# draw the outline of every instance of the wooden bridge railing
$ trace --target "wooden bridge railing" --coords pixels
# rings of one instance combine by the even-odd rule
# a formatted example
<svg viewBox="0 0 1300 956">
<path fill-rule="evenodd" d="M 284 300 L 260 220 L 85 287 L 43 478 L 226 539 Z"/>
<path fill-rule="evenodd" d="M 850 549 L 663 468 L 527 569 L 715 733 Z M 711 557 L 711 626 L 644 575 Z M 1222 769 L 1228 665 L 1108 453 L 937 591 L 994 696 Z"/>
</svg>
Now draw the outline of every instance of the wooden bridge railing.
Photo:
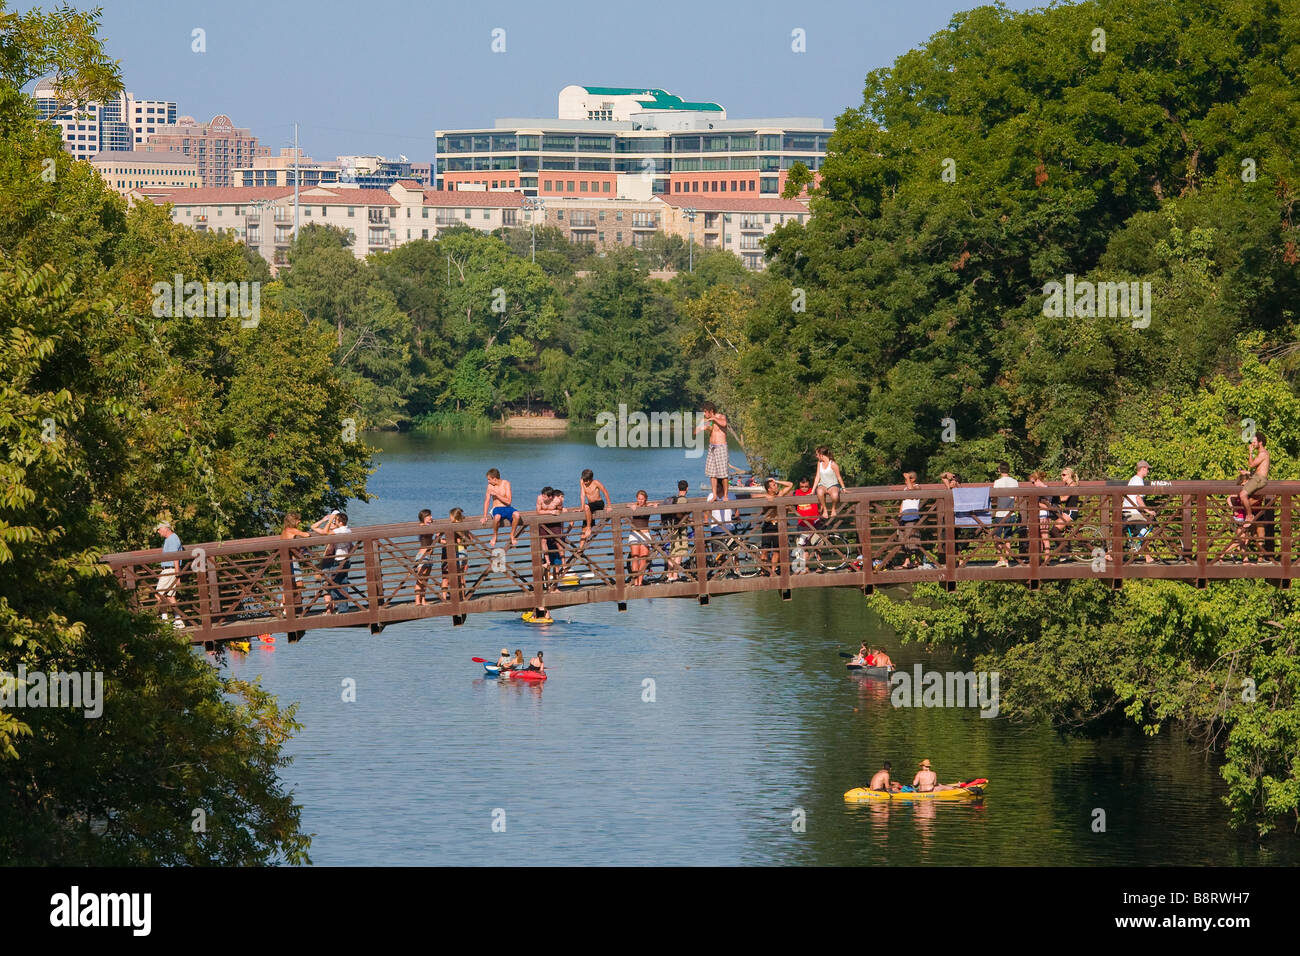
<svg viewBox="0 0 1300 956">
<path fill-rule="evenodd" d="M 701 500 L 640 508 L 624 505 L 599 513 L 585 541 L 580 510 L 559 516 L 527 514 L 515 548 L 504 525 L 495 548 L 478 518 L 364 527 L 345 535 L 320 535 L 292 540 L 269 537 L 188 546 L 178 555 L 151 549 L 103 557 L 139 608 L 170 612 L 191 641 L 205 644 L 274 631 L 297 637 L 308 629 L 367 626 L 375 633 L 394 622 L 447 615 L 460 625 L 468 614 L 613 601 L 622 610 L 630 600 L 654 597 L 709 598 L 742 591 L 779 590 L 785 598 L 804 587 L 879 587 L 927 580 L 953 586 L 962 580 L 1044 581 L 1094 577 L 1115 583 L 1134 578 L 1176 578 L 1202 587 L 1208 580 L 1251 577 L 1288 586 L 1298 562 L 1293 531 L 1300 482 L 1271 482 L 1247 523 L 1229 498 L 1240 490 L 1233 482 L 1152 483 L 1141 490 L 1107 482 L 991 490 L 987 508 L 970 511 L 971 502 L 943 487 L 846 489 L 836 516 L 813 523 L 796 512 L 817 499 L 791 496 L 711 503 Z M 170 584 L 164 566 L 180 558 L 181 566 L 170 602 L 162 599 Z M 1078 495 L 1071 519 L 1065 520 L 1057 496 Z M 1138 515 L 1125 499 L 1136 492 L 1144 496 L 1147 511 Z M 899 511 L 904 501 L 916 503 L 915 520 Z M 644 571 L 633 545 L 649 550 Z M 443 550 L 455 536 L 461 559 Z"/>
</svg>

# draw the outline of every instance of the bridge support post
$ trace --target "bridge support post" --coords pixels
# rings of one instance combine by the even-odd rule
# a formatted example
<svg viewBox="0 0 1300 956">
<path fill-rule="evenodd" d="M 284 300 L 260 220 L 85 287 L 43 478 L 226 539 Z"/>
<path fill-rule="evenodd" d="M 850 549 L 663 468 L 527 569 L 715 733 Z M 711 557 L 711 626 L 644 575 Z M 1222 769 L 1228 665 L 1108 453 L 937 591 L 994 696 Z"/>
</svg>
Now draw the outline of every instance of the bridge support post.
<svg viewBox="0 0 1300 956">
<path fill-rule="evenodd" d="M 709 596 L 706 594 L 702 594 L 697 596 L 698 604 L 701 606 L 707 606 L 709 603 Z"/>
<path fill-rule="evenodd" d="M 458 627 L 464 624 L 466 619 L 467 615 L 463 614 L 453 614 L 452 619 L 453 625 Z"/>
<path fill-rule="evenodd" d="M 618 601 L 617 604 L 617 611 L 621 613 L 627 611 L 627 601 Z"/>
</svg>

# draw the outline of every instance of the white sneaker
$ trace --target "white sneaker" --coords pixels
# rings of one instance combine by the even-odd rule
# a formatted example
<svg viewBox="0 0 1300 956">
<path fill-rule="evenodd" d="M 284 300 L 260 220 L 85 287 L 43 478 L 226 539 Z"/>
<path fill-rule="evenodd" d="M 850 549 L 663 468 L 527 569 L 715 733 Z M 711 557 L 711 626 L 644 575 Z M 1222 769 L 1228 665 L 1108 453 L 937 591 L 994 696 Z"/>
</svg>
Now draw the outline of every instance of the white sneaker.
<svg viewBox="0 0 1300 956">
<path fill-rule="evenodd" d="M 1009 562 L 1005 559 L 1000 559 L 996 562 L 995 567 L 1009 567 Z"/>
</svg>

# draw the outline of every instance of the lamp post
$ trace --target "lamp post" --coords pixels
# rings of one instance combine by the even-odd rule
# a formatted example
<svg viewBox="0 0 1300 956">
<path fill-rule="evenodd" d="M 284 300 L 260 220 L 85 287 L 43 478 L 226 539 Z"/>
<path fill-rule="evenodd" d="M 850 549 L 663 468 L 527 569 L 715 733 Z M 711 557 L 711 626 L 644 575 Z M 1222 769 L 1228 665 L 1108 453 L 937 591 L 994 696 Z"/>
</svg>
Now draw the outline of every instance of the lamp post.
<svg viewBox="0 0 1300 956">
<path fill-rule="evenodd" d="M 535 265 L 535 237 L 536 213 L 540 212 L 544 207 L 544 200 L 540 197 L 525 197 L 522 201 L 524 208 L 529 211 L 530 215 L 531 245 L 531 261 Z"/>
<path fill-rule="evenodd" d="M 696 209 L 692 207 L 683 210 L 690 226 L 689 230 L 688 253 L 688 271 L 693 272 L 693 226 L 696 215 Z"/>
</svg>

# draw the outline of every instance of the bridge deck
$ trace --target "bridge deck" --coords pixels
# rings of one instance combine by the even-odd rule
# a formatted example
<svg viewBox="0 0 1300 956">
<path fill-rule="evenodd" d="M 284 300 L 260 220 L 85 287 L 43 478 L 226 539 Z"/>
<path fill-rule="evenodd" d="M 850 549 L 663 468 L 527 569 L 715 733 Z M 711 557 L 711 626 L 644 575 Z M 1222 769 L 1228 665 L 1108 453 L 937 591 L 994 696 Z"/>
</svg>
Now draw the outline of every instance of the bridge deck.
<svg viewBox="0 0 1300 956">
<path fill-rule="evenodd" d="M 745 591 L 778 590 L 786 597 L 805 587 L 873 588 L 919 582 L 1020 581 L 1034 587 L 1041 581 L 1098 578 L 1114 583 L 1137 578 L 1178 579 L 1203 587 L 1208 580 L 1261 577 L 1287 587 L 1298 564 L 1293 533 L 1300 482 L 1270 482 L 1249 524 L 1234 514 L 1235 483 L 1197 481 L 1148 485 L 1142 492 L 1150 512 L 1137 521 L 1124 500 L 1134 489 L 1102 482 L 995 490 L 1012 502 L 982 501 L 988 486 L 965 486 L 956 493 L 942 487 L 845 489 L 837 516 L 811 529 L 794 510 L 809 498 L 746 499 L 730 502 L 731 519 L 705 500 L 637 509 L 626 504 L 598 514 L 588 541 L 582 542 L 581 512 L 571 509 L 560 517 L 527 513 L 517 546 L 510 548 L 505 527 L 493 549 L 490 529 L 475 519 L 363 527 L 345 535 L 318 535 L 292 541 L 270 536 L 185 547 L 174 593 L 178 623 L 193 643 L 211 644 L 276 630 L 295 638 L 310 629 L 366 626 L 376 632 L 392 622 L 447 616 L 460 625 L 469 613 L 555 608 L 579 604 L 673 597 L 709 602 L 710 597 Z M 164 562 L 177 559 L 157 549 L 106 555 L 104 559 L 138 608 L 162 611 L 158 586 L 167 584 Z M 650 554 L 643 579 L 630 548 L 643 540 Z M 1078 494 L 1072 520 L 1063 520 L 1056 496 Z M 904 521 L 899 509 L 905 500 L 920 501 L 914 521 Z M 443 548 L 455 536 L 463 559 L 447 561 Z M 351 548 L 345 563 L 335 563 L 332 555 L 338 547 Z"/>
</svg>

